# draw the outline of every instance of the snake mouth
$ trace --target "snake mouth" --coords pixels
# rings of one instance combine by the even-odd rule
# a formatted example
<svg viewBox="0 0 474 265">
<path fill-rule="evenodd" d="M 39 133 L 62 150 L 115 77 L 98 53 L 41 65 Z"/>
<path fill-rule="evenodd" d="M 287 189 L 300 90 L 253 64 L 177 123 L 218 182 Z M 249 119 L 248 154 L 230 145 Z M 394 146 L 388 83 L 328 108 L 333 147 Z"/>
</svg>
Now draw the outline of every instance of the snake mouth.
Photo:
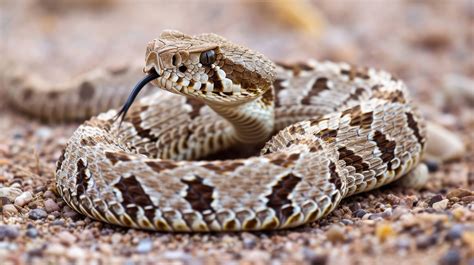
<svg viewBox="0 0 474 265">
<path fill-rule="evenodd" d="M 122 123 L 128 111 L 132 105 L 138 95 L 145 85 L 154 80 L 160 76 L 153 67 L 147 71 L 147 75 L 135 85 L 123 106 L 122 107 L 119 111 L 114 118 L 114 121 L 118 118 L 120 117 L 120 124 Z"/>
</svg>

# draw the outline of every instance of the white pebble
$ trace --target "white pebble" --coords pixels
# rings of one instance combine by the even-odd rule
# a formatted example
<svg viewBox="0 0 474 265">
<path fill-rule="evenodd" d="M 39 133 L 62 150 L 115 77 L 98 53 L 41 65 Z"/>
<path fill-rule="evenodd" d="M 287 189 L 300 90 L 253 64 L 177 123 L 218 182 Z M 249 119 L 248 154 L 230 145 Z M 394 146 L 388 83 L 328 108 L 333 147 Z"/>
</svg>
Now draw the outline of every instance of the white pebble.
<svg viewBox="0 0 474 265">
<path fill-rule="evenodd" d="M 427 144 L 425 158 L 436 161 L 441 162 L 459 158 L 465 153 L 465 145 L 457 135 L 445 128 L 432 122 L 427 122 Z"/>
<path fill-rule="evenodd" d="M 18 210 L 16 208 L 13 204 L 6 204 L 8 205 L 4 205 L 2 211 L 2 215 L 6 217 L 14 216 L 14 215 L 18 214 Z"/>
<path fill-rule="evenodd" d="M 28 192 L 24 192 L 15 199 L 14 204 L 19 207 L 22 207 L 33 200 L 33 196 L 31 192 L 27 191 Z"/>
<path fill-rule="evenodd" d="M 16 199 L 22 192 L 22 190 L 18 188 L 10 187 L 1 187 L 0 190 L 0 197 L 5 197 L 11 202 L 15 201 L 15 197 Z"/>
<path fill-rule="evenodd" d="M 446 209 L 447 206 L 449 201 L 448 199 L 444 199 L 442 200 L 432 204 L 433 209 L 438 210 L 442 210 Z"/>
</svg>

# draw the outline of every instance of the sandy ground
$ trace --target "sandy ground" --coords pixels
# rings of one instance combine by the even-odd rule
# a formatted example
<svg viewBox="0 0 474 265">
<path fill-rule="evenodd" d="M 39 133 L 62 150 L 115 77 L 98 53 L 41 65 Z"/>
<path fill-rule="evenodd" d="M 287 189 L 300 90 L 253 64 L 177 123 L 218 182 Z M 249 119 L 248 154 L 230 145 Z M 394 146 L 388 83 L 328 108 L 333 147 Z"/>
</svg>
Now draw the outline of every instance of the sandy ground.
<svg viewBox="0 0 474 265">
<path fill-rule="evenodd" d="M 72 0 L 66 5 L 47 0 L 0 1 L 0 61 L 11 60 L 43 75 L 50 80 L 63 81 L 97 66 L 142 59 L 146 43 L 168 27 L 189 33 L 214 32 L 262 52 L 275 60 L 284 61 L 303 60 L 310 57 L 343 61 L 386 69 L 406 81 L 416 102 L 427 118 L 454 132 L 467 148 L 462 157 L 441 163 L 429 159 L 430 179 L 426 187 L 418 191 L 391 186 L 346 199 L 333 213 L 317 222 L 292 230 L 261 233 L 185 234 L 154 233 L 116 227 L 86 218 L 72 211 L 54 191 L 54 174 L 55 162 L 67 140 L 78 124 L 51 125 L 38 122 L 18 113 L 4 99 L 4 87 L 0 91 L 0 207 L 3 215 L 0 221 L 0 260 L 2 264 L 49 263 L 93 263 L 232 264 L 474 264 L 474 4 L 473 0 L 433 1 L 317 1 L 294 11 L 262 1 L 126 1 Z"/>
</svg>

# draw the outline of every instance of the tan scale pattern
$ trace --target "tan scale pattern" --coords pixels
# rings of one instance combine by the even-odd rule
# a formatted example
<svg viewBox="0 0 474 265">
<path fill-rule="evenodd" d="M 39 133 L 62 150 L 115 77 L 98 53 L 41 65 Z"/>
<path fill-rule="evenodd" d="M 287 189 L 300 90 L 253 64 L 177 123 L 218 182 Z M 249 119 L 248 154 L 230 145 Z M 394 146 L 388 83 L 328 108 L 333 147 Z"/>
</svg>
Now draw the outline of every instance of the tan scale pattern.
<svg viewBox="0 0 474 265">
<path fill-rule="evenodd" d="M 411 104 L 404 84 L 385 72 L 341 63 L 310 61 L 304 63 L 276 65 L 262 55 L 247 48 L 234 44 L 215 34 L 204 34 L 192 37 L 176 31 L 166 31 L 147 45 L 145 72 L 155 71 L 161 76 L 152 82 L 156 88 L 148 89 L 148 95 L 135 103 L 121 126 L 113 120 L 116 110 L 107 111 L 81 125 L 70 139 L 59 161 L 56 176 L 58 190 L 68 204 L 76 210 L 92 218 L 123 226 L 162 231 L 231 231 L 280 229 L 298 226 L 317 220 L 332 211 L 343 198 L 379 187 L 402 177 L 417 165 L 424 149 L 425 135 L 424 122 Z M 124 101 L 130 88 L 142 75 L 137 66 L 94 70 L 63 84 L 50 84 L 38 77 L 19 79 L 21 69 L 12 69 L 5 78 L 11 89 L 9 96 L 13 104 L 24 111 L 50 121 L 60 121 L 80 119 L 117 107 Z M 264 145 L 260 156 L 228 160 L 197 160 L 232 148 L 245 149 Z M 200 55 L 212 50 L 216 60 L 209 64 L 201 64 Z"/>
</svg>

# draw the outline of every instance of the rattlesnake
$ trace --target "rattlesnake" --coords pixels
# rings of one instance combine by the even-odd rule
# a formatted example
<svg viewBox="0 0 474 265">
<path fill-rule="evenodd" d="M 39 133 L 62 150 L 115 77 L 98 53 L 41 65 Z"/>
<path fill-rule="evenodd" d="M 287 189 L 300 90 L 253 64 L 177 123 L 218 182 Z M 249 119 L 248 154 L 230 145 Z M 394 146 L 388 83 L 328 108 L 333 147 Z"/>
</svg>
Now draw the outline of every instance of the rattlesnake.
<svg viewBox="0 0 474 265">
<path fill-rule="evenodd" d="M 276 64 L 259 53 L 233 43 L 215 34 L 187 35 L 177 31 L 164 31 L 159 38 L 147 44 L 145 71 L 155 79 L 151 83 L 156 87 L 148 89 L 148 95 L 136 102 L 122 122 L 116 121 L 117 111 L 109 110 L 85 122 L 74 132 L 57 163 L 56 179 L 58 191 L 70 207 L 92 218 L 128 227 L 162 231 L 216 231 L 269 230 L 293 227 L 312 222 L 330 213 L 343 198 L 393 182 L 413 170 L 420 160 L 425 144 L 425 127 L 422 119 L 409 101 L 404 83 L 383 71 L 340 63 L 311 61 L 297 64 Z M 64 84 L 53 86 L 37 78 L 21 78 L 13 72 L 6 81 L 7 86 L 12 87 L 11 101 L 25 111 L 48 120 L 65 120 L 78 119 L 118 106 L 140 74 L 132 67 L 95 70 Z M 244 158 L 228 158 L 240 150 L 251 150 L 261 148 L 260 154 Z"/>
</svg>

